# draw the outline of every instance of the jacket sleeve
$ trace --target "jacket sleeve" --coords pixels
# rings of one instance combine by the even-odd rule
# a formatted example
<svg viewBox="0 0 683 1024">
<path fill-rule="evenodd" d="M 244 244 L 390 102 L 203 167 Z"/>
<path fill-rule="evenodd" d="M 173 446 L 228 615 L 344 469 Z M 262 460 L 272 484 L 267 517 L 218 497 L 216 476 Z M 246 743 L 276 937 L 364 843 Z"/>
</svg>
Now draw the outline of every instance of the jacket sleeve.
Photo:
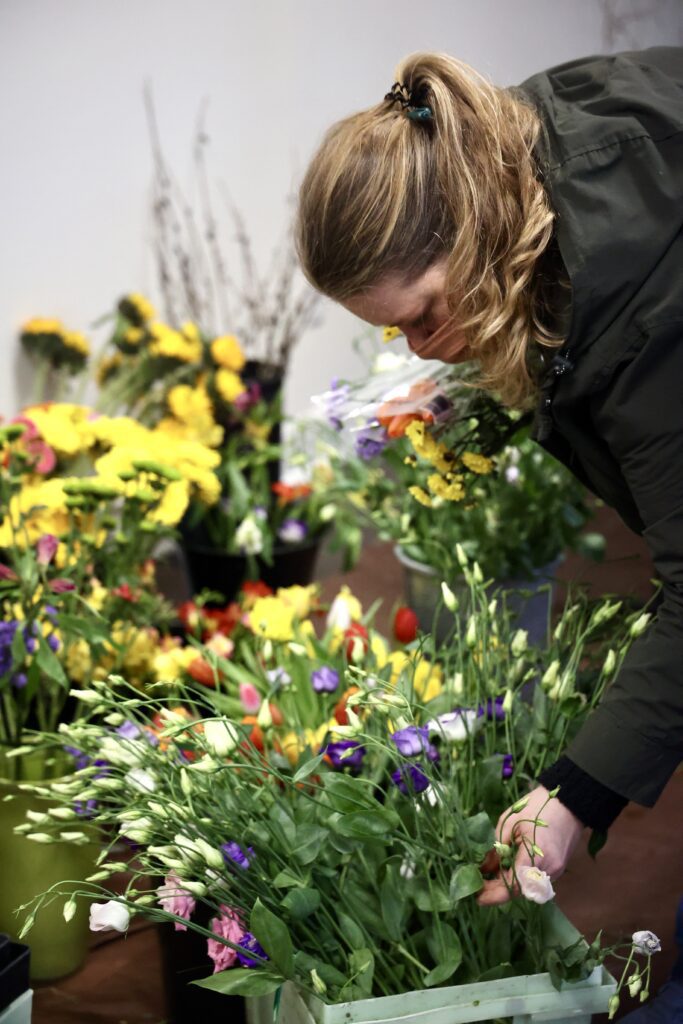
<svg viewBox="0 0 683 1024">
<path fill-rule="evenodd" d="M 616 371 L 607 388 L 591 399 L 593 424 L 598 438 L 607 445 L 616 459 L 644 524 L 643 532 L 662 583 L 662 598 L 654 623 L 632 647 L 614 683 L 566 752 L 570 761 L 601 784 L 623 797 L 651 807 L 683 757 L 683 315 L 649 326 L 636 357 Z"/>
</svg>

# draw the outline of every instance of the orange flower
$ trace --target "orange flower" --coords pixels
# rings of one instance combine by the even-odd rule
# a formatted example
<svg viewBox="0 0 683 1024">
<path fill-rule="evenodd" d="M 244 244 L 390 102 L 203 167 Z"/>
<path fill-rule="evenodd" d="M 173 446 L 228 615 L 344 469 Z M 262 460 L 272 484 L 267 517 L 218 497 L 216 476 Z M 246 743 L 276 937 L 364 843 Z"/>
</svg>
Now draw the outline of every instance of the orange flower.
<svg viewBox="0 0 683 1024">
<path fill-rule="evenodd" d="M 293 502 L 304 498 L 311 494 L 312 490 L 311 486 L 306 484 L 296 485 L 289 485 L 283 482 L 279 481 L 272 484 L 272 491 L 277 495 L 278 501 L 278 505 L 282 507 Z"/>
</svg>

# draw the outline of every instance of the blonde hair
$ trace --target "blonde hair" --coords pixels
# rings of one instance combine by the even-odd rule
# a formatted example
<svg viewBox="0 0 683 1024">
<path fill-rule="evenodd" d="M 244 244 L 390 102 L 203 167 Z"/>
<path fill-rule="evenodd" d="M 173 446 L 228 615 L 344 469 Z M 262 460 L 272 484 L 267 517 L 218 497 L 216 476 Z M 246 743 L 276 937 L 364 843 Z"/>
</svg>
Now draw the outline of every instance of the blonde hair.
<svg viewBox="0 0 683 1024">
<path fill-rule="evenodd" d="M 563 340 L 553 332 L 540 260 L 552 241 L 554 216 L 533 152 L 543 127 L 533 108 L 511 92 L 493 86 L 464 63 L 445 55 L 423 53 L 407 57 L 396 70 L 396 78 L 411 94 L 413 106 L 429 106 L 433 117 L 414 121 L 401 104 L 388 99 L 333 125 L 311 163 L 301 186 L 298 219 L 298 249 L 304 271 L 315 288 L 341 302 L 373 285 L 386 273 L 397 272 L 409 280 L 443 257 L 447 258 L 447 301 L 454 324 L 466 335 L 481 369 L 480 383 L 510 405 L 527 405 L 535 391 L 527 360 L 529 341 L 556 346 Z"/>
</svg>

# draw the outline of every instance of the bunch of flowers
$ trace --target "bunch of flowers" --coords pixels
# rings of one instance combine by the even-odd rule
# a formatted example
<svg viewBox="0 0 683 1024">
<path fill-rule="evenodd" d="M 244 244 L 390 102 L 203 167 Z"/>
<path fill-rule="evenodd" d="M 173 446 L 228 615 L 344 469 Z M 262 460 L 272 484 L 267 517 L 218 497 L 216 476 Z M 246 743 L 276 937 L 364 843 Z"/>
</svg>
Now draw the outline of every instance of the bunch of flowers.
<svg viewBox="0 0 683 1024">
<path fill-rule="evenodd" d="M 36 364 L 37 370 L 34 376 L 34 393 L 36 400 L 44 400 L 49 386 L 51 392 L 61 391 L 66 382 L 67 378 L 79 375 L 85 368 L 90 355 L 90 344 L 82 333 L 67 329 L 59 319 L 35 317 L 23 324 L 20 330 L 20 340 L 29 356 Z"/>
<path fill-rule="evenodd" d="M 556 560 L 567 547 L 583 545 L 584 552 L 600 556 L 603 542 L 599 535 L 579 536 L 591 515 L 584 490 L 569 472 L 530 440 L 528 425 L 516 414 L 495 405 L 491 399 L 460 382 L 459 391 L 448 379 L 444 385 L 429 379 L 397 386 L 397 375 L 416 373 L 413 361 L 392 357 L 385 372 L 386 355 L 370 384 L 363 385 L 365 398 L 371 385 L 375 401 L 359 405 L 354 388 L 335 410 L 327 395 L 328 419 L 337 436 L 327 436 L 324 448 L 333 470 L 332 496 L 344 494 L 360 516 L 375 528 L 382 539 L 394 541 L 406 554 L 452 580 L 462 575 L 455 551 L 458 543 L 469 557 L 478 560 L 486 577 L 497 579 L 530 579 L 536 570 Z M 361 429 L 347 430 L 338 414 L 342 408 L 356 417 L 363 408 L 374 413 Z M 383 400 L 376 398 L 379 392 L 391 396 Z M 407 394 L 391 397 L 397 389 Z"/>
<path fill-rule="evenodd" d="M 542 869 L 542 819 L 533 817 L 532 866 L 513 873 L 523 897 L 502 909 L 477 905 L 492 850 L 506 864 L 511 854 L 494 826 L 503 807 L 524 811 L 527 790 L 540 769 L 559 752 L 615 674 L 632 638 L 647 626 L 642 617 L 624 617 L 616 603 L 569 606 L 557 626 L 550 652 L 535 650 L 488 598 L 474 565 L 468 566 L 469 615 L 455 616 L 449 642 L 437 650 L 429 638 L 418 637 L 399 671 L 389 659 L 380 667 L 363 633 L 349 634 L 354 622 L 353 597 L 346 593 L 330 611 L 329 630 L 342 632 L 340 661 L 331 664 L 329 651 L 277 595 L 256 596 L 249 614 L 252 632 L 260 639 L 260 658 L 245 666 L 259 691 L 258 730 L 214 704 L 185 700 L 185 709 L 130 693 L 122 706 L 105 682 L 73 694 L 98 718 L 67 725 L 44 743 L 78 747 L 89 760 L 68 785 L 33 787 L 60 805 L 20 827 L 35 842 L 50 843 L 64 837 L 65 820 L 83 801 L 96 800 L 93 818 L 112 838 L 96 872 L 76 895 L 57 886 L 36 899 L 24 926 L 27 931 L 42 903 L 62 899 L 67 920 L 81 897 L 93 902 L 91 928 L 125 930 L 133 913 L 204 934 L 216 974 L 204 984 L 219 991 L 261 995 L 292 979 L 306 994 L 334 1002 L 548 970 L 556 981 L 583 978 L 607 954 L 598 941 L 562 943 L 552 930 L 552 884 Z M 115 893 L 102 883 L 121 868 L 120 839 L 132 843 L 129 884 Z M 624 983 L 647 985 L 648 966 L 636 967 L 635 955 L 655 948 L 629 942 Z M 432 693 L 417 690 L 418 659 L 439 667 L 440 685 Z M 142 877 L 166 875 L 165 885 L 151 893 Z M 207 929 L 194 916 L 199 903 L 211 912 Z M 160 724 L 152 740 L 147 726 L 152 717 Z M 110 767 L 104 779 L 97 763 L 105 759 Z M 66 835 L 77 843 L 71 820 Z M 456 601 L 446 587 L 449 608 Z"/>
</svg>

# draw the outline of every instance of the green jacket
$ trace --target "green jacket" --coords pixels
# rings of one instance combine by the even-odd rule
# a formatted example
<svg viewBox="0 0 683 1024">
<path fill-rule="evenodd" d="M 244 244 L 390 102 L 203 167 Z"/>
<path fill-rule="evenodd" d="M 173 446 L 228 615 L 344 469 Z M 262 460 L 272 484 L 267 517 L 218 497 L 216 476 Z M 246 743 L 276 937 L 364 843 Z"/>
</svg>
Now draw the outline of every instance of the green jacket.
<svg viewBox="0 0 683 1024">
<path fill-rule="evenodd" d="M 617 679 L 566 753 L 571 762 L 611 791 L 645 805 L 652 805 L 683 756 L 683 48 L 662 48 L 577 60 L 532 77 L 519 88 L 538 109 L 547 130 L 540 161 L 556 216 L 556 239 L 572 285 L 571 318 L 567 341 L 546 376 L 536 428 L 538 440 L 567 466 L 647 541 L 664 588 L 655 624 L 632 647 Z"/>
</svg>

